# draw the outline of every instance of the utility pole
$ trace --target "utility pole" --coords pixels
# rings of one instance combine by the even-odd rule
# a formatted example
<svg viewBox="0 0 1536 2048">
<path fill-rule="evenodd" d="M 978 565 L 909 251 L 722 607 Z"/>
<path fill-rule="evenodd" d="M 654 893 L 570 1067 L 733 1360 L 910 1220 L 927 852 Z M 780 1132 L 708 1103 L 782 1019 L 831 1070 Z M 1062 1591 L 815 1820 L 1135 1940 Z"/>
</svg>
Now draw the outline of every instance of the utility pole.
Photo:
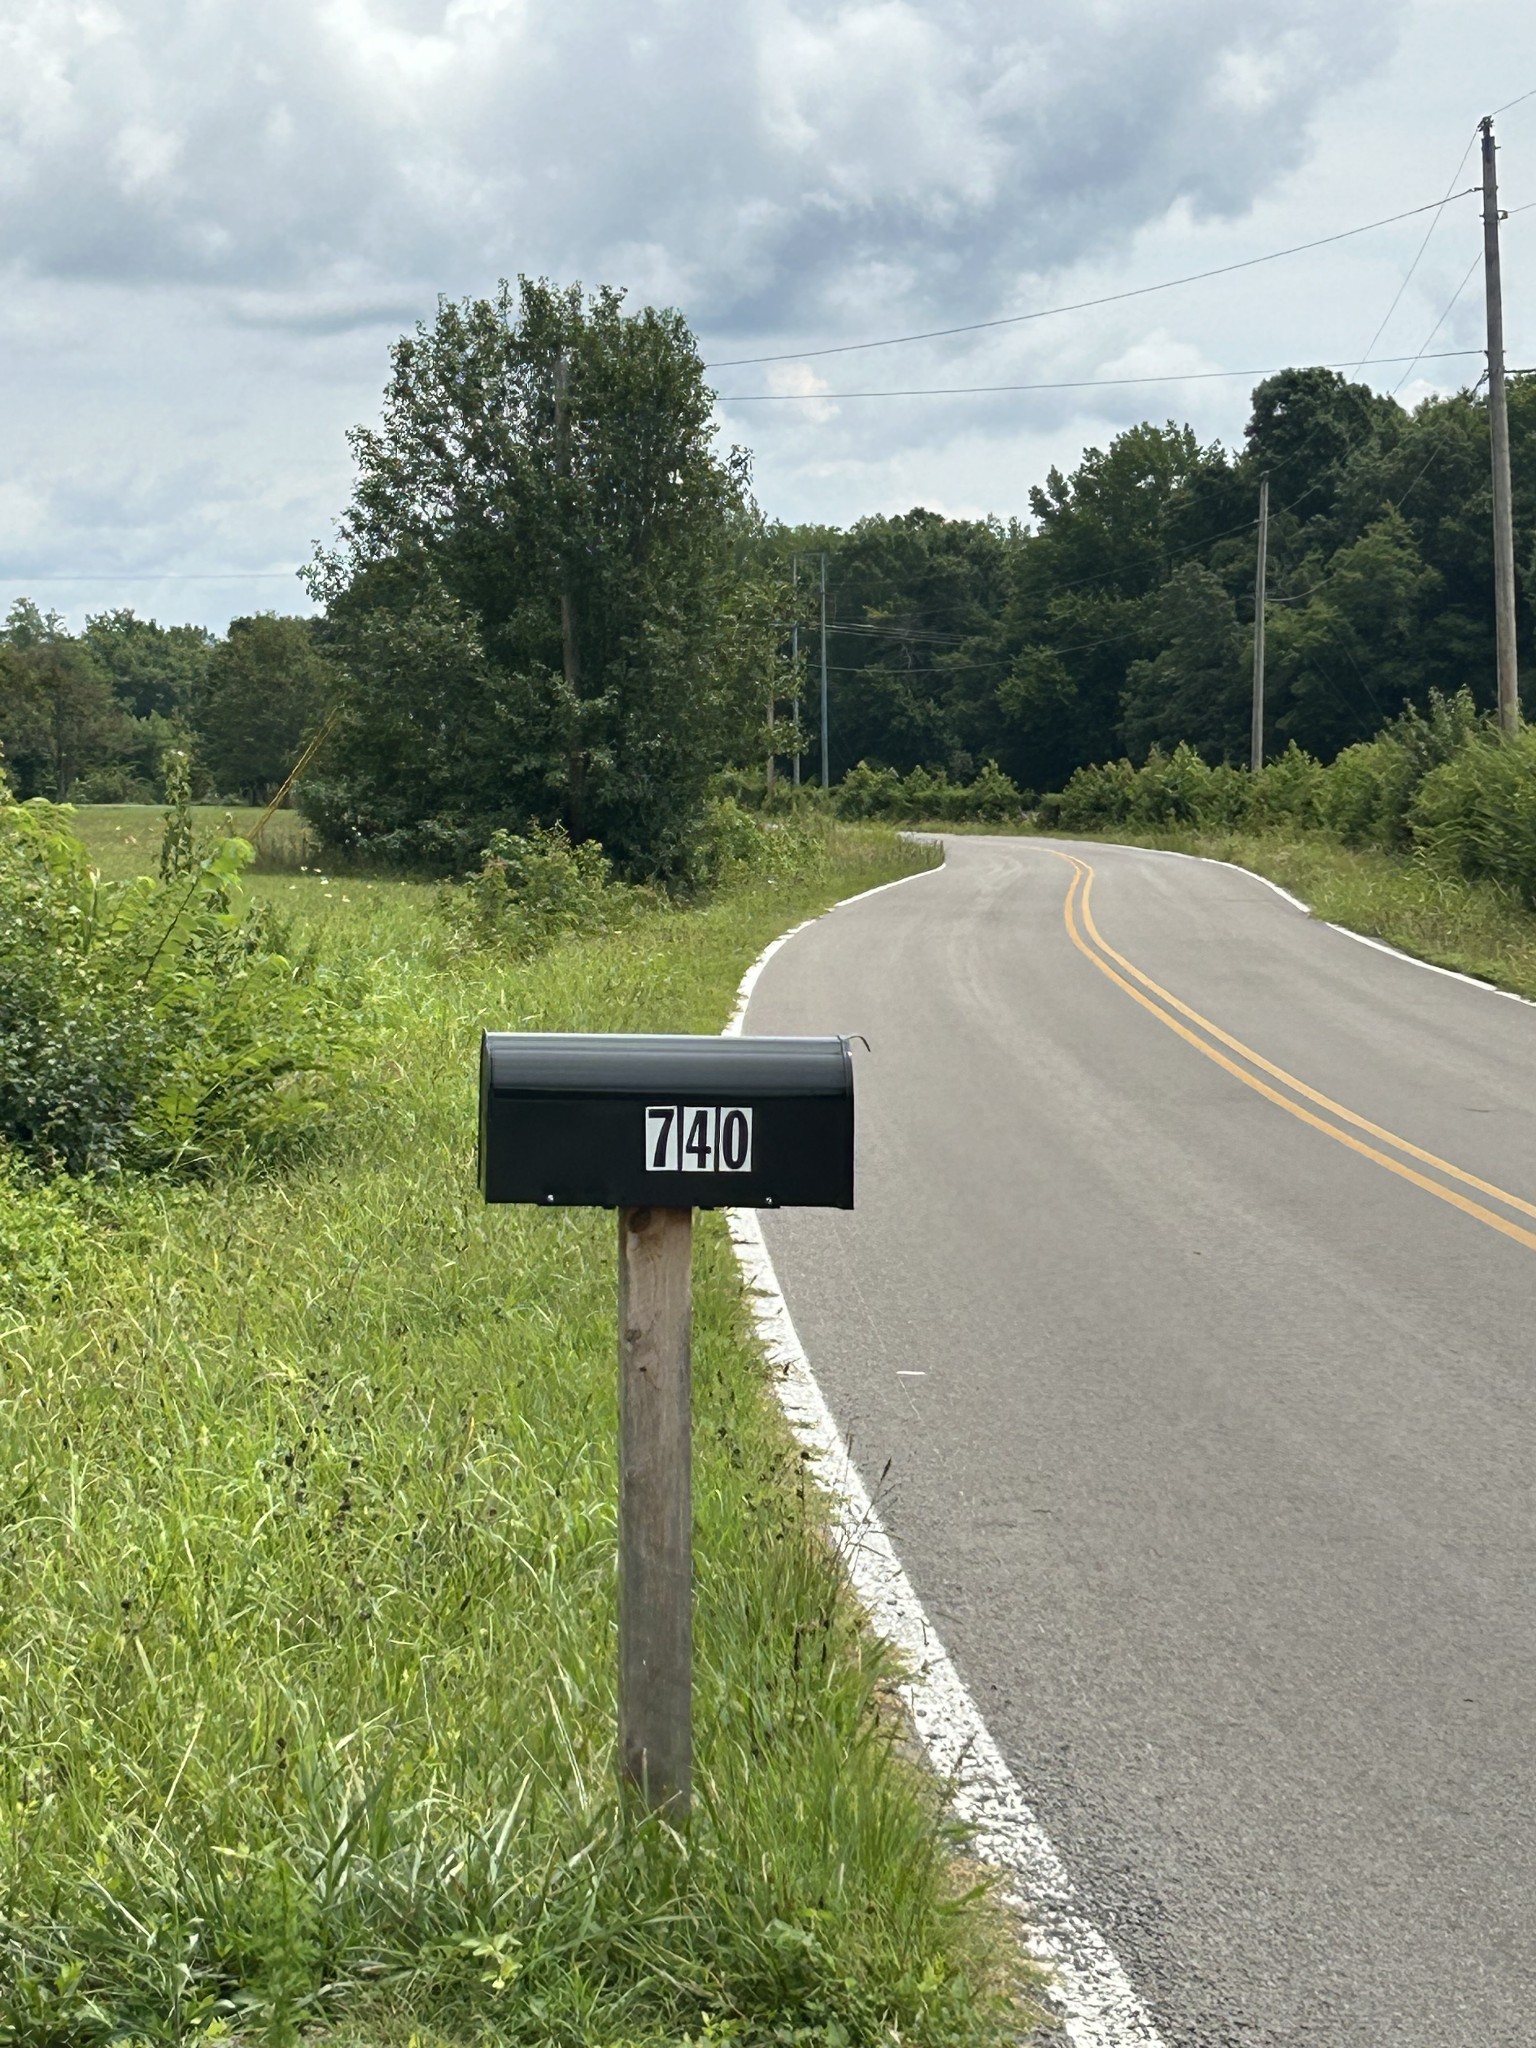
<svg viewBox="0 0 1536 2048">
<path fill-rule="evenodd" d="M 1266 600 L 1269 480 L 1266 472 L 1260 479 L 1254 625 L 1250 763 L 1254 775 L 1262 770 L 1264 763 L 1265 612 Z"/>
<path fill-rule="evenodd" d="M 794 731 L 793 786 L 798 789 L 801 779 L 800 738 L 800 699 L 798 685 L 799 628 L 797 598 L 792 606 L 795 616 L 792 628 L 792 672 L 794 691 L 792 702 L 792 711 Z M 792 590 L 797 590 L 798 572 L 798 555 L 792 555 Z"/>
<path fill-rule="evenodd" d="M 829 753 L 828 683 L 826 604 L 826 553 L 822 550 L 820 557 L 820 732 L 821 786 L 825 791 L 830 788 Z"/>
<path fill-rule="evenodd" d="M 1492 480 L 1498 717 L 1502 734 L 1513 737 L 1519 725 L 1514 556 L 1510 456 L 1505 381 L 1496 160 L 1492 115 L 1480 122 L 1482 141 L 1484 249 Z"/>
<path fill-rule="evenodd" d="M 560 576 L 560 603 L 563 671 L 566 688 L 573 705 L 580 697 L 580 676 L 575 607 L 570 584 L 569 564 L 564 558 L 562 531 L 562 558 Z M 569 360 L 563 348 L 556 354 L 553 380 L 556 470 L 561 483 L 568 482 L 571 471 L 571 450 L 568 405 Z M 586 759 L 579 742 L 569 761 L 570 799 L 573 826 L 579 833 L 583 820 Z"/>
</svg>

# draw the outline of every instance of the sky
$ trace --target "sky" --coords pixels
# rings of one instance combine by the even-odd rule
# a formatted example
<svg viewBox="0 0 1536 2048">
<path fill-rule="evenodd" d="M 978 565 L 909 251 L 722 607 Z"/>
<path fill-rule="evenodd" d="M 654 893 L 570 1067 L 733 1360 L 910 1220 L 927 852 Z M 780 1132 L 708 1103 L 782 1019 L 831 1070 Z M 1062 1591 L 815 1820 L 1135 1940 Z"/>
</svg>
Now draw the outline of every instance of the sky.
<svg viewBox="0 0 1536 2048">
<path fill-rule="evenodd" d="M 1409 403 L 1479 375 L 1484 319 L 1475 196 L 1283 260 L 1082 311 L 1031 315 L 1262 256 L 1424 206 L 1477 180 L 1476 120 L 1498 107 L 1508 363 L 1536 368 L 1536 10 L 1519 0 L 1201 0 L 561 0 L 55 0 L 0 0 L 0 606 L 24 593 L 72 621 L 115 606 L 221 629 L 233 614 L 310 609 L 295 571 L 329 535 L 351 489 L 347 428 L 377 418 L 391 342 L 449 297 L 483 294 L 520 273 L 626 286 L 632 299 L 680 306 L 710 363 L 723 438 L 753 450 L 756 496 L 770 518 L 837 523 L 922 505 L 956 516 L 1028 517 L 1030 486 L 1141 418 L 1188 420 L 1204 442 L 1240 443 L 1253 374 L 1293 364 L 1401 357 L 1358 373 Z M 863 399 L 841 393 L 1136 378 L 1089 388 Z M 862 348 L 870 340 L 992 320 L 1014 323 L 935 340 Z"/>
</svg>

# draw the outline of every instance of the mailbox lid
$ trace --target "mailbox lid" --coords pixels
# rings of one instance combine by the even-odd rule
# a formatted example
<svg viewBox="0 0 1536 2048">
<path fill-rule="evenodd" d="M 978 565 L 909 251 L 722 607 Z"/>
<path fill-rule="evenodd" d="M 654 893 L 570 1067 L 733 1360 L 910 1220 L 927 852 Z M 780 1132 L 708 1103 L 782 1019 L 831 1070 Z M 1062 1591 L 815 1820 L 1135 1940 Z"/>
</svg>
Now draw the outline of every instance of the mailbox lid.
<svg viewBox="0 0 1536 2048">
<path fill-rule="evenodd" d="M 722 1037 L 700 1034 L 558 1034 L 486 1032 L 482 1058 L 482 1094 L 494 1097 L 623 1095 L 716 1094 L 721 1098 L 852 1097 L 852 1062 L 847 1040 L 837 1037 Z"/>
<path fill-rule="evenodd" d="M 481 1061 L 479 1182 L 485 1200 L 554 1206 L 853 1207 L 855 1089 L 849 1044 L 842 1038 L 725 1038 L 691 1035 L 485 1033 Z"/>
</svg>

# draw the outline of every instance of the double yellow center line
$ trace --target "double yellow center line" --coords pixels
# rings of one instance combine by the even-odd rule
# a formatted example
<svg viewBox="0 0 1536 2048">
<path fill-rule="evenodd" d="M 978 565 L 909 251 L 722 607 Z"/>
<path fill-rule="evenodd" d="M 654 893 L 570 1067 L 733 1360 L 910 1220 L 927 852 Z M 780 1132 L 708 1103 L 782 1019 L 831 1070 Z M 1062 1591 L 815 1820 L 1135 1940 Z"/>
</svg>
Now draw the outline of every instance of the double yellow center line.
<svg viewBox="0 0 1536 2048">
<path fill-rule="evenodd" d="M 1105 941 L 1094 923 L 1090 900 L 1095 871 L 1086 860 L 1050 849 L 1074 870 L 1063 908 L 1065 926 L 1074 946 L 1117 986 L 1154 1017 L 1237 1080 L 1295 1118 L 1389 1172 L 1530 1249 L 1536 1250 L 1536 1232 L 1460 1190 L 1468 1189 L 1536 1222 L 1536 1206 L 1404 1139 L 1313 1088 L 1229 1034 L 1154 981 Z"/>
</svg>

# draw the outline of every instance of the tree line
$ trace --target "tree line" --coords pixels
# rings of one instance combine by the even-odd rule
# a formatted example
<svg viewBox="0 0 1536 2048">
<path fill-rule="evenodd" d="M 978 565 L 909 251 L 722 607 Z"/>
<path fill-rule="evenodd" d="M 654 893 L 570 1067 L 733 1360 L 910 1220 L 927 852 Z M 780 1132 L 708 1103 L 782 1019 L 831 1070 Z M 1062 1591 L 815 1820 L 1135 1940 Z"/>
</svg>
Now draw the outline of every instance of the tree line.
<svg viewBox="0 0 1536 2048">
<path fill-rule="evenodd" d="M 1086 763 L 1188 744 L 1210 763 L 1248 759 L 1258 485 L 1267 473 L 1271 488 L 1267 620 L 1267 741 L 1327 760 L 1404 712 L 1466 687 L 1482 707 L 1494 702 L 1491 500 L 1486 404 L 1468 390 L 1407 409 L 1326 368 L 1285 370 L 1257 385 L 1241 450 L 1202 445 L 1187 425 L 1139 423 L 1030 490 L 1029 522 L 955 521 L 927 511 L 861 520 L 846 531 L 783 527 L 765 538 L 782 553 L 827 550 L 829 562 L 831 776 L 836 782 L 860 761 L 904 773 L 919 768 L 965 781 L 989 759 L 1026 791 L 1055 790 Z M 1536 377 L 1515 378 L 1509 387 L 1522 647 L 1536 628 Z"/>
<path fill-rule="evenodd" d="M 1487 411 L 1475 390 L 1429 400 L 1411 410 L 1327 368 L 1292 368 L 1258 384 L 1240 449 L 1203 444 L 1186 424 L 1142 422 L 1030 489 L 1028 520 L 958 520 L 920 508 L 831 530 L 766 521 L 752 498 L 748 455 L 718 446 L 703 363 L 679 313 L 625 307 L 621 293 L 524 279 L 488 299 L 451 302 L 395 345 L 379 424 L 353 433 L 354 495 L 307 574 L 318 617 L 237 619 L 223 638 L 108 611 L 73 636 L 29 602 L 14 606 L 0 642 L 0 738 L 20 792 L 99 799 L 152 789 L 166 748 L 188 735 L 207 790 L 261 798 L 277 787 L 324 719 L 326 737 L 298 797 L 326 847 L 364 859 L 463 872 L 497 832 L 561 828 L 575 844 L 597 841 L 622 875 L 684 883 L 697 868 L 701 822 L 725 769 L 737 794 L 758 793 L 798 745 L 787 712 L 798 695 L 807 780 L 816 779 L 817 579 L 792 573 L 796 556 L 828 555 L 830 772 L 866 794 L 899 777 L 952 791 L 986 774 L 988 792 L 1059 790 L 1086 763 L 1187 746 L 1209 764 L 1246 759 L 1258 484 L 1269 477 L 1268 742 L 1327 760 L 1440 693 L 1492 703 L 1494 660 Z M 1536 377 L 1515 377 L 1509 393 L 1523 645 L 1530 647 L 1536 567 Z"/>
<path fill-rule="evenodd" d="M 194 625 L 163 626 L 124 608 L 89 616 L 81 633 L 71 633 L 59 615 L 23 598 L 12 605 L 0 633 L 0 740 L 5 768 L 18 796 L 91 803 L 159 801 L 165 794 L 165 764 L 172 753 L 189 755 L 196 795 L 263 803 L 283 784 L 304 742 L 325 713 L 334 682 L 310 619 L 263 614 L 234 620 L 222 637 Z"/>
</svg>

